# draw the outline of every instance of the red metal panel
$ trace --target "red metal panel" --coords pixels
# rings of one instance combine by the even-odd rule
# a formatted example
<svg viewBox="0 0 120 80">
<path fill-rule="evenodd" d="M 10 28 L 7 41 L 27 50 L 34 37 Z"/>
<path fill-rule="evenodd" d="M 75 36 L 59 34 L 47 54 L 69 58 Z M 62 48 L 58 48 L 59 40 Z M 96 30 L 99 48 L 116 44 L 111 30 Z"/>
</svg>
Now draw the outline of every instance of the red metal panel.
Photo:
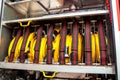
<svg viewBox="0 0 120 80">
<path fill-rule="evenodd" d="M 118 19 L 118 28 L 120 32 L 120 1 L 118 0 L 116 0 L 117 13 Z"/>
</svg>

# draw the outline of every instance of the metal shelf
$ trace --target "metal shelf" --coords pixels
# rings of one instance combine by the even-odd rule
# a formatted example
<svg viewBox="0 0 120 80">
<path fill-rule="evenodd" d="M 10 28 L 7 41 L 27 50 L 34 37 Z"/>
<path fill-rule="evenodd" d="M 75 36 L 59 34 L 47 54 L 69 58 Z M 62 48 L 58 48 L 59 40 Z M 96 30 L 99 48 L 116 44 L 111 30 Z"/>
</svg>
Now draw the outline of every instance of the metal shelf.
<svg viewBox="0 0 120 80">
<path fill-rule="evenodd" d="M 28 70 L 43 71 L 50 71 L 63 72 L 67 72 L 72 73 L 70 72 L 75 73 L 85 73 L 100 74 L 115 74 L 115 70 L 114 66 L 87 66 L 73 65 L 53 65 L 39 64 L 32 64 L 18 63 L 12 63 L 4 62 L 0 62 L 0 68 L 7 69 L 13 69 L 24 70 Z"/>
<path fill-rule="evenodd" d="M 20 22 L 21 21 L 27 21 L 32 20 L 33 21 L 46 20 L 57 19 L 68 18 L 73 17 L 86 16 L 99 15 L 103 15 L 108 14 L 108 10 L 97 10 L 91 9 L 93 10 L 81 10 L 74 12 L 67 12 L 59 14 L 43 15 L 45 16 L 31 18 L 19 19 L 13 20 L 3 21 L 3 24 L 16 23 Z"/>
</svg>

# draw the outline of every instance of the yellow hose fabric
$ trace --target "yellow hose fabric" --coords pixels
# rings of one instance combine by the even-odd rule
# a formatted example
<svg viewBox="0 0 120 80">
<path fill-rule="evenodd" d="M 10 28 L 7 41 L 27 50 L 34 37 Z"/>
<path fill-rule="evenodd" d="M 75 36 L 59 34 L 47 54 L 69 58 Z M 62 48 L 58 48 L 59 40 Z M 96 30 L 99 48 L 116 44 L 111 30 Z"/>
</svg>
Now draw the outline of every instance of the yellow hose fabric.
<svg viewBox="0 0 120 80">
<path fill-rule="evenodd" d="M 91 49 L 92 57 L 91 55 L 92 59 L 92 63 L 100 63 L 101 59 L 100 52 L 100 48 L 99 37 L 98 33 L 92 33 L 91 36 Z M 27 40 L 25 48 L 25 52 L 24 50 L 25 53 L 29 51 L 29 53 L 27 53 L 28 57 L 28 61 L 31 62 L 33 62 L 34 58 L 35 51 L 36 39 L 35 32 L 34 32 L 30 33 L 30 34 Z M 56 35 L 54 41 L 52 43 L 53 49 L 52 47 L 53 51 L 53 59 L 54 63 L 58 63 L 59 61 L 59 55 L 60 43 L 61 45 L 60 40 L 61 38 L 60 33 Z M 40 63 L 43 62 L 46 57 L 47 54 L 46 53 L 47 49 L 46 51 L 47 47 L 47 37 L 44 35 L 41 39 L 41 40 L 40 44 L 36 44 L 39 45 L 40 45 L 39 57 L 39 61 Z M 67 48 L 67 56 L 68 54 L 67 58 L 65 55 L 65 63 L 70 63 L 70 58 L 72 51 L 72 35 L 68 34 L 67 34 L 66 38 L 66 42 L 65 44 Z M 84 54 L 82 50 L 83 50 L 83 38 L 81 34 L 79 32 L 78 35 L 78 63 L 82 63 L 83 58 L 83 54 Z M 16 61 L 18 58 L 20 54 L 20 50 L 23 40 L 23 36 L 21 36 L 18 41 L 15 49 L 14 57 L 13 61 Z M 14 45 L 15 38 L 15 36 L 11 41 L 8 48 L 8 57 L 7 55 L 6 60 L 7 62 L 10 56 L 10 53 L 12 49 L 13 43 Z M 106 42 L 106 47 L 108 43 L 108 40 L 106 36 L 105 38 Z"/>
<path fill-rule="evenodd" d="M 53 46 L 54 54 L 53 52 L 54 56 L 54 62 L 57 63 L 59 58 L 59 52 L 60 40 L 60 34 L 58 34 L 53 42 Z"/>
</svg>

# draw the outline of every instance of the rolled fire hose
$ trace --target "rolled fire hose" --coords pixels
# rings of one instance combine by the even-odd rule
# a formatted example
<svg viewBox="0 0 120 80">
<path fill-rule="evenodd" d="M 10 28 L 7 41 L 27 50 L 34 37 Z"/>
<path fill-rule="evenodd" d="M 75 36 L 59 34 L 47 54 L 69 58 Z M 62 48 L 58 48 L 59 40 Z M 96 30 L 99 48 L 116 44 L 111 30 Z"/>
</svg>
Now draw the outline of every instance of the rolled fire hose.
<svg viewBox="0 0 120 80">
<path fill-rule="evenodd" d="M 34 61 L 34 63 L 38 63 L 39 61 L 39 55 L 43 53 L 39 53 L 40 51 L 41 44 L 40 46 L 42 35 L 43 25 L 41 25 L 37 31 L 36 41 L 35 46 Z"/>
<path fill-rule="evenodd" d="M 39 50 L 40 50 L 39 55 L 39 62 L 43 62 L 44 58 L 45 60 L 47 46 L 46 44 L 47 40 L 46 35 L 44 38 L 43 36 L 39 45 L 41 46 Z M 32 62 L 33 62 L 34 58 L 35 53 L 34 55 L 35 51 L 34 47 L 35 49 L 36 39 L 34 39 L 31 43 L 30 47 L 31 46 L 30 52 L 28 58 L 29 61 Z"/>
<path fill-rule="evenodd" d="M 43 60 L 44 60 L 46 56 L 46 53 L 47 49 L 46 51 L 47 47 L 47 43 L 46 45 L 47 41 L 47 37 L 45 35 L 41 38 L 41 42 L 38 44 L 36 45 L 40 45 L 39 50 L 40 50 L 39 53 L 39 60 L 38 58 L 39 62 L 43 62 Z M 35 57 L 34 58 L 35 54 L 35 48 L 36 42 L 36 38 L 33 38 L 30 45 L 30 53 L 28 55 L 28 60 L 29 62 L 33 62 Z"/>
<path fill-rule="evenodd" d="M 25 59 L 25 54 L 28 50 L 28 46 L 30 42 L 31 39 L 30 34 L 30 29 L 28 27 L 32 21 L 30 20 L 28 21 L 24 21 L 28 24 L 23 24 L 23 22 L 19 22 L 21 27 L 23 27 L 25 31 L 25 33 L 23 35 L 23 39 L 20 51 L 20 62 L 23 63 L 24 63 Z M 27 49 L 27 50 L 26 51 L 26 49 Z"/>
<path fill-rule="evenodd" d="M 92 47 L 92 63 L 99 62 L 100 62 L 100 54 L 99 39 L 98 34 L 93 34 L 91 35 Z M 54 46 L 53 50 L 55 50 L 54 53 L 54 61 L 55 63 L 58 62 L 59 58 L 59 48 L 60 34 L 58 34 L 55 39 L 56 39 L 55 42 L 57 42 L 52 45 Z M 46 51 L 46 46 L 47 48 L 46 44 L 47 38 L 45 37 L 43 37 L 41 41 L 41 44 L 40 53 L 44 53 L 40 55 L 39 62 L 43 62 L 44 57 L 45 59 Z M 34 38 L 32 38 L 30 46 L 30 53 L 28 55 L 28 61 L 33 62 L 34 58 L 34 50 L 36 42 L 36 39 Z M 17 46 L 15 50 L 15 52 L 13 60 L 16 61 L 19 56 L 20 52 L 20 48 L 22 44 L 23 38 L 23 36 L 21 36 L 18 41 Z M 79 46 L 78 47 L 78 62 L 81 62 L 81 57 L 82 45 L 81 47 L 82 41 L 82 37 L 79 33 L 78 36 L 78 45 L 81 45 Z M 69 46 L 68 51 L 69 56 L 71 53 L 72 41 L 72 37 L 71 35 L 67 35 L 66 38 L 66 45 L 68 48 Z M 67 63 L 71 62 L 70 61 L 70 58 L 66 58 L 65 61 Z M 12 44 L 15 39 L 14 38 L 11 42 L 11 45 L 8 47 L 11 47 Z M 10 53 L 8 53 L 8 56 L 10 56 Z M 32 32 L 31 36 L 33 34 Z M 106 41 L 107 43 L 107 38 Z M 10 48 L 9 49 L 10 52 Z"/>
<path fill-rule="evenodd" d="M 66 45 L 65 45 L 67 49 L 67 52 L 65 54 L 65 63 L 69 63 L 70 61 L 70 57 L 72 50 L 72 36 L 68 34 L 66 37 Z"/>
<path fill-rule="evenodd" d="M 47 48 L 46 42 L 47 44 L 47 37 L 45 35 L 43 38 L 42 36 L 41 43 L 40 52 L 41 54 L 39 56 L 39 62 L 43 62 L 44 58 L 45 60 Z"/>
<path fill-rule="evenodd" d="M 18 59 L 19 55 L 21 59 L 20 59 L 20 62 L 24 62 L 24 53 L 26 53 L 27 51 L 29 51 L 29 45 L 31 41 L 34 36 L 34 33 L 31 33 L 29 34 L 29 31 L 28 30 L 29 28 L 27 28 L 27 30 L 28 32 L 25 31 L 25 34 L 24 34 L 25 36 L 21 36 L 21 29 L 20 30 L 18 30 L 19 33 L 17 33 L 17 36 L 10 42 L 9 49 L 8 49 L 8 57 L 9 55 L 12 55 L 12 58 L 9 60 L 11 62 L 12 60 L 16 61 Z M 28 21 L 26 25 L 25 24 L 23 25 L 23 23 L 22 22 L 19 22 L 21 27 L 25 28 L 25 27 L 28 27 L 32 21 Z M 14 55 L 9 52 L 12 51 L 13 53 L 14 49 L 15 49 Z M 24 38 L 26 38 L 25 40 Z M 11 50 L 11 48 L 13 49 Z M 22 54 L 19 54 L 22 53 Z M 15 46 L 15 45 L 17 45 Z M 20 55 L 22 55 L 20 56 Z M 28 33 L 28 34 L 27 33 Z M 20 36 L 21 36 L 21 37 Z M 13 48 L 12 47 L 13 47 Z M 21 57 L 22 56 L 22 57 Z"/>
<path fill-rule="evenodd" d="M 99 62 L 100 62 L 100 51 L 99 36 L 97 32 L 96 34 L 92 34 L 91 37 L 92 51 L 92 63 Z M 59 34 L 55 37 L 55 41 L 53 43 L 54 57 L 54 62 L 57 63 L 59 59 L 59 50 L 60 38 L 60 34 Z M 82 61 L 82 57 L 81 59 L 82 55 L 82 35 L 78 34 L 78 62 L 81 62 Z M 68 54 L 70 57 L 72 45 L 72 36 L 71 35 L 67 35 L 66 38 L 66 45 L 68 48 Z M 70 58 L 65 58 L 65 62 L 68 63 L 70 62 Z M 44 46 L 40 51 L 45 49 Z M 46 40 L 42 40 L 45 41 L 42 43 L 46 43 Z M 106 41 L 107 43 L 107 38 Z M 35 44 L 34 42 L 33 45 Z M 46 52 L 45 50 L 44 52 Z M 43 59 L 42 57 L 41 59 Z M 32 46 L 32 43 L 31 44 Z"/>
<path fill-rule="evenodd" d="M 30 52 L 28 54 L 28 60 L 29 62 L 33 62 L 34 58 L 34 56 L 35 50 L 34 50 L 36 42 L 36 38 L 35 37 L 31 40 L 30 47 Z"/>
<path fill-rule="evenodd" d="M 77 22 L 74 22 L 73 25 L 73 27 L 72 31 L 73 29 L 72 33 L 73 31 L 72 36 L 72 48 L 71 59 L 71 63 L 74 65 L 78 64 L 78 30 L 79 30 Z"/>
<path fill-rule="evenodd" d="M 19 56 L 21 45 L 23 38 L 22 36 L 21 36 L 18 41 L 16 46 L 14 54 L 13 61 L 16 61 Z M 12 48 L 15 41 L 15 36 L 10 43 L 8 50 L 8 58 L 10 57 L 11 53 L 10 53 Z M 6 60 L 8 61 L 8 59 Z"/>
<path fill-rule="evenodd" d="M 100 49 L 99 38 L 98 33 L 94 34 L 91 34 L 91 40 L 92 52 L 92 63 L 100 62 Z"/>
<path fill-rule="evenodd" d="M 17 33 L 16 37 L 14 37 L 12 41 L 10 43 L 8 50 L 8 61 L 11 62 L 14 60 L 14 55 L 17 44 L 19 39 L 21 35 L 21 29 L 19 29 Z"/>
<path fill-rule="evenodd" d="M 55 41 L 53 43 L 54 57 L 54 62 L 57 63 L 59 59 L 59 50 L 60 38 L 61 38 L 59 33 L 55 38 Z M 66 38 L 66 47 L 68 47 L 68 53 L 66 54 L 70 55 L 71 54 L 72 42 L 72 36 L 71 35 L 67 35 Z M 70 58 L 66 58 L 65 61 L 66 63 L 70 62 Z"/>
<path fill-rule="evenodd" d="M 98 29 L 99 27 L 98 31 L 99 29 L 98 33 L 92 34 L 90 34 L 90 29 L 89 22 L 86 22 L 86 28 L 85 33 L 86 31 L 85 36 L 86 37 L 85 40 L 86 40 L 85 47 L 85 52 L 86 58 L 85 56 L 86 60 L 85 58 L 86 62 L 86 64 L 89 65 L 91 65 L 91 63 L 99 62 L 100 63 L 101 62 L 104 66 L 106 63 L 106 57 L 105 50 L 106 52 L 105 44 L 106 46 L 105 35 L 103 33 L 103 28 L 101 27 L 103 27 L 101 22 L 99 22 L 99 26 Z"/>
<path fill-rule="evenodd" d="M 100 51 L 99 36 L 97 32 L 96 34 L 92 34 L 91 36 L 92 50 L 92 62 L 93 64 L 96 60 L 96 62 L 100 62 Z M 34 50 L 36 42 L 36 41 L 35 37 L 34 39 L 35 33 L 30 33 L 30 34 L 27 40 L 25 48 L 25 51 L 26 53 L 29 47 L 28 46 L 30 42 L 30 53 L 28 55 L 28 60 L 31 62 L 33 62 L 34 58 L 34 52 L 35 52 Z M 47 47 L 46 45 L 47 39 L 46 37 L 42 37 L 41 42 L 40 52 L 41 54 L 39 56 L 39 62 L 43 62 L 44 57 L 45 59 L 46 53 L 46 47 Z M 54 52 L 54 62 L 58 62 L 59 56 L 59 48 L 60 38 L 60 34 L 58 34 L 55 39 L 55 43 L 53 45 L 54 48 L 52 49 L 56 50 Z M 20 49 L 22 44 L 23 38 L 23 36 L 21 36 L 18 41 L 16 46 L 13 60 L 16 61 L 17 57 L 18 58 L 20 54 Z M 78 35 L 78 45 L 81 45 L 79 46 L 78 47 L 78 62 L 81 62 L 82 46 L 81 47 L 82 41 L 82 37 L 79 33 Z M 72 37 L 71 35 L 67 35 L 66 38 L 66 45 L 68 48 L 68 53 L 70 56 L 71 52 L 72 42 Z M 15 40 L 15 36 L 10 43 L 8 51 L 8 57 L 9 57 L 11 53 L 10 53 Z M 67 57 L 65 60 L 66 63 L 69 63 L 70 61 L 69 57 L 68 59 Z M 105 37 L 106 41 L 106 46 L 107 44 L 107 40 Z"/>
<path fill-rule="evenodd" d="M 20 55 L 20 51 L 22 44 L 23 40 L 23 36 L 21 36 L 18 41 L 16 46 L 15 49 L 13 60 L 14 61 L 16 61 Z M 33 32 L 29 34 L 25 47 L 25 49 L 24 53 L 27 53 L 25 52 L 29 51 L 30 48 L 29 45 L 30 44 L 32 39 L 34 38 L 35 33 Z M 10 43 L 8 50 L 8 55 L 9 57 L 11 53 L 10 52 L 13 45 L 16 37 L 14 37 Z"/>
<path fill-rule="evenodd" d="M 60 42 L 60 48 L 59 59 L 59 63 L 63 65 L 64 63 L 65 65 L 65 46 L 66 40 L 65 42 L 67 33 L 67 27 L 66 23 L 63 23 L 63 25 L 60 31 L 61 35 L 60 33 L 61 37 Z"/>
<path fill-rule="evenodd" d="M 26 45 L 28 38 L 28 37 L 30 33 L 30 29 L 29 28 L 25 28 L 25 33 L 23 37 L 24 37 L 23 40 L 20 52 L 20 62 L 23 63 L 24 63 L 25 59 L 25 52 L 24 54 Z"/>
<path fill-rule="evenodd" d="M 95 57 L 97 60 L 97 62 L 100 62 L 100 54 L 99 39 L 98 34 L 93 34 L 91 35 L 92 47 L 92 60 L 93 64 L 95 61 Z M 25 51 L 26 50 L 27 52 L 28 44 L 30 43 L 30 52 L 28 56 L 28 60 L 31 62 L 33 62 L 34 58 L 34 51 L 36 40 L 34 37 L 35 34 L 34 33 L 30 33 L 30 35 L 29 35 L 26 47 Z M 55 43 L 53 45 L 54 48 L 52 49 L 55 50 L 54 53 L 54 62 L 58 62 L 59 56 L 59 48 L 60 38 L 60 34 L 58 34 L 55 38 Z M 41 41 L 40 53 L 44 53 L 40 55 L 39 62 L 43 62 L 44 57 L 45 59 L 46 51 L 46 46 L 47 48 L 46 44 L 47 38 L 45 37 L 43 37 Z M 16 60 L 19 56 L 20 50 L 21 44 L 22 46 L 23 36 L 21 36 L 18 41 L 15 51 L 14 61 L 16 61 Z M 81 58 L 82 46 L 81 47 L 82 41 L 82 37 L 79 33 L 78 35 L 78 46 L 79 44 L 78 49 L 78 61 L 81 62 Z M 71 35 L 67 35 L 66 38 L 66 45 L 68 48 L 68 55 L 72 54 L 71 53 L 72 43 L 72 37 Z M 70 58 L 66 58 L 66 61 L 64 62 L 68 63 L 70 62 Z M 10 48 L 11 47 L 15 39 L 15 38 L 11 41 L 11 45 L 9 46 Z M 9 51 L 8 56 L 10 56 L 10 51 L 11 49 L 9 48 Z M 107 38 L 106 41 L 107 43 Z M 29 42 L 30 40 L 31 42 Z M 95 56 L 96 54 L 96 58 Z"/>
<path fill-rule="evenodd" d="M 91 35 L 90 24 L 87 20 L 86 22 L 85 31 L 85 61 L 86 65 L 91 65 Z"/>
<path fill-rule="evenodd" d="M 95 55 L 96 59 L 96 62 L 100 63 L 100 57 L 101 59 L 100 54 L 100 45 L 99 40 L 99 36 L 96 32 L 96 34 L 94 34 L 95 38 L 95 46 L 96 48 L 95 49 L 96 53 L 95 51 L 96 55 L 96 57 Z"/>
<path fill-rule="evenodd" d="M 23 36 L 22 35 L 19 39 L 17 44 L 16 47 L 13 60 L 16 61 L 17 61 L 18 58 L 20 54 L 20 49 L 22 45 L 23 40 Z"/>
<path fill-rule="evenodd" d="M 27 53 L 28 59 L 29 62 L 29 55 L 30 57 L 29 52 L 31 52 L 31 43 L 33 46 L 32 42 L 33 43 L 35 36 L 35 32 L 31 32 L 33 33 L 30 33 L 26 43 L 25 49 L 24 53 Z M 31 60 L 30 61 L 31 63 Z"/>
<path fill-rule="evenodd" d="M 53 31 L 54 25 L 52 23 L 49 27 L 49 29 L 47 31 L 47 64 L 52 64 L 52 56 L 53 52 L 52 47 L 53 35 Z"/>
<path fill-rule="evenodd" d="M 59 52 L 60 40 L 60 34 L 58 34 L 57 36 L 56 34 L 55 40 L 51 43 L 53 43 L 53 47 L 54 53 L 53 52 L 54 56 L 54 63 L 57 63 L 59 59 Z"/>
<path fill-rule="evenodd" d="M 100 43 L 99 38 L 99 34 L 97 33 L 91 35 L 92 51 L 92 63 L 96 63 L 94 62 L 100 63 L 101 61 L 100 47 L 100 45 L 99 41 Z M 108 44 L 108 40 L 106 36 L 105 38 L 105 44 L 107 47 Z"/>
<path fill-rule="evenodd" d="M 93 34 L 91 34 L 91 46 L 92 50 L 91 48 L 92 52 L 92 63 L 95 63 L 96 59 L 96 47 L 98 46 L 95 45 L 96 43 L 95 35 Z"/>
<path fill-rule="evenodd" d="M 57 34 L 53 43 L 54 57 L 54 62 L 57 63 L 59 59 L 59 50 L 60 46 L 59 48 L 60 44 L 59 46 L 60 42 L 60 37 L 61 39 L 60 34 L 58 34 L 58 36 Z M 67 53 L 68 57 L 65 58 L 65 63 L 69 63 L 70 62 L 70 58 L 72 46 L 72 36 L 68 34 L 66 37 L 66 44 L 64 45 L 68 48 L 67 51 L 68 49 Z M 82 52 L 82 35 L 78 34 L 78 62 L 81 62 L 82 60 L 81 56 Z"/>
<path fill-rule="evenodd" d="M 107 60 L 106 62 L 107 59 L 106 52 L 107 51 L 106 46 L 105 36 L 104 31 L 105 33 L 103 26 L 102 20 L 99 20 L 98 27 L 99 41 L 100 45 L 100 49 L 101 61 L 101 65 L 106 65 L 107 64 Z"/>
</svg>

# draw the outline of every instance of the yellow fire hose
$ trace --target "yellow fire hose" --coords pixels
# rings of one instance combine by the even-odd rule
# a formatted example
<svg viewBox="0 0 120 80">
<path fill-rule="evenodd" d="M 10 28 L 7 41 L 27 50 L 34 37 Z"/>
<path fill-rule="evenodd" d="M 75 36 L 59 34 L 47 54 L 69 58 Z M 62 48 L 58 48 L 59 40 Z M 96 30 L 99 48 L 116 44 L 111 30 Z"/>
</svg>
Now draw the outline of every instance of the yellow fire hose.
<svg viewBox="0 0 120 80">
<path fill-rule="evenodd" d="M 11 41 L 8 48 L 8 55 L 5 59 L 7 62 L 9 58 L 11 53 L 12 47 L 14 43 L 15 39 L 15 36 Z"/>
<path fill-rule="evenodd" d="M 55 63 L 58 62 L 59 55 L 59 51 L 60 39 L 60 35 L 59 33 L 56 37 L 54 42 L 53 43 L 54 57 L 54 61 Z M 79 33 L 78 35 L 78 62 L 81 62 L 82 60 L 81 56 L 82 52 L 82 37 Z M 70 56 L 72 47 L 72 36 L 71 35 L 67 35 L 66 38 L 66 47 L 68 47 L 68 56 Z M 70 62 L 70 57 L 66 57 L 65 62 L 68 63 Z"/>
<path fill-rule="evenodd" d="M 23 36 L 21 36 L 18 41 L 15 49 L 14 57 L 13 61 L 16 61 L 19 56 L 20 50 L 22 44 L 23 38 Z M 15 40 L 15 36 L 10 43 L 8 49 L 8 56 L 6 57 L 6 61 L 8 61 L 9 56 L 10 58 L 11 51 Z"/>
<path fill-rule="evenodd" d="M 99 44 L 100 46 L 99 42 L 99 38 L 98 34 L 91 34 L 91 40 L 92 52 L 92 63 L 99 62 L 100 62 L 100 47 Z"/>
<path fill-rule="evenodd" d="M 99 62 L 100 62 L 100 50 L 99 37 L 98 33 L 94 33 L 96 34 L 91 34 L 91 42 L 92 58 L 92 63 Z M 33 32 L 29 34 L 26 44 L 24 53 L 25 52 L 26 54 L 29 50 L 30 52 L 28 54 L 28 61 L 33 62 L 34 58 L 35 49 L 34 51 L 34 49 L 36 44 L 35 32 Z M 59 54 L 60 38 L 60 34 L 59 34 L 57 35 L 56 35 L 55 39 L 52 43 L 54 52 L 53 55 L 54 53 L 53 60 L 54 58 L 54 63 L 57 63 L 59 59 Z M 43 62 L 44 59 L 46 55 L 47 44 L 45 43 L 47 43 L 47 39 L 45 35 L 43 38 L 42 36 L 40 48 L 39 62 Z M 78 34 L 78 62 L 81 63 L 82 61 L 82 36 L 81 34 Z M 12 60 L 16 61 L 18 58 L 20 53 L 20 49 L 22 44 L 23 38 L 23 36 L 21 36 L 18 41 L 17 44 L 16 49 L 15 47 L 14 59 Z M 72 35 L 67 35 L 66 38 L 66 46 L 68 49 L 68 56 L 70 56 L 72 47 Z M 11 41 L 9 45 L 8 51 L 8 55 L 6 58 L 7 62 L 9 57 L 10 57 L 10 53 L 12 49 L 13 43 L 14 45 L 15 38 L 15 36 Z M 70 61 L 70 57 L 66 57 L 65 60 L 66 63 L 69 63 Z M 29 23 L 31 22 L 30 20 L 27 24 L 28 25 L 23 25 L 21 21 L 20 24 L 23 27 L 25 27 L 31 24 Z M 107 41 L 108 42 L 106 37 L 105 36 L 106 41 L 106 45 L 108 44 Z"/>
<path fill-rule="evenodd" d="M 33 62 L 34 58 L 34 53 L 35 51 L 34 50 L 36 42 L 36 39 L 34 37 L 31 41 L 30 48 L 30 53 L 28 53 L 28 60 L 29 62 Z"/>
<path fill-rule="evenodd" d="M 71 35 L 67 35 L 66 38 L 66 47 L 68 47 L 68 54 L 67 52 L 68 56 L 70 56 L 72 47 L 72 36 Z M 65 60 L 66 63 L 69 63 L 70 61 L 70 57 L 66 57 Z"/>
<path fill-rule="evenodd" d="M 13 61 L 16 61 L 20 54 L 20 50 L 22 45 L 23 40 L 23 36 L 21 36 L 18 40 L 15 50 L 14 57 L 13 56 Z M 24 50 L 25 54 L 28 50 L 29 52 L 30 47 L 29 49 L 29 45 L 31 41 L 35 34 L 34 33 L 30 33 L 27 40 L 25 48 L 25 52 Z M 14 43 L 15 42 L 15 38 L 17 37 L 14 37 L 10 43 L 8 49 L 8 57 L 6 57 L 7 62 L 8 60 L 8 59 L 10 56 L 11 51 Z M 23 25 L 23 22 L 19 22 L 21 27 L 28 27 L 32 21 L 25 21 L 28 23 L 25 25 Z"/>
<path fill-rule="evenodd" d="M 95 57 L 96 59 L 95 55 L 96 57 L 96 49 L 95 51 L 96 47 L 96 45 L 95 47 L 96 42 L 94 34 L 91 34 L 91 43 L 92 45 L 91 46 L 92 50 L 91 48 L 92 52 L 92 63 L 96 62 L 95 61 Z"/>
<path fill-rule="evenodd" d="M 82 40 L 82 35 L 80 34 L 78 34 L 78 62 L 81 63 L 82 61 L 82 42 L 83 38 Z"/>
<path fill-rule="evenodd" d="M 12 48 L 13 45 L 15 40 L 15 36 L 10 43 L 8 49 L 8 57 L 6 59 L 8 62 L 8 58 L 10 57 L 10 55 Z"/>
<path fill-rule="evenodd" d="M 33 32 L 29 34 L 26 44 L 25 49 L 24 53 L 25 51 L 25 53 L 29 51 L 30 47 L 29 46 L 32 40 L 35 36 L 35 32 Z"/>
<path fill-rule="evenodd" d="M 13 60 L 16 61 L 17 60 L 19 56 L 22 43 L 23 39 L 23 36 L 21 36 L 18 41 L 15 49 L 14 58 Z M 26 44 L 24 53 L 25 52 L 26 54 L 29 50 L 30 49 L 29 44 L 30 44 L 32 39 L 34 38 L 35 34 L 34 33 L 30 33 L 29 37 L 28 38 Z M 8 59 L 10 57 L 10 53 L 12 49 L 15 39 L 15 36 L 10 43 L 9 45 L 8 52 Z M 8 60 L 7 57 L 6 59 Z"/>
<path fill-rule="evenodd" d="M 40 45 L 41 43 L 40 48 L 40 53 L 39 58 L 39 62 L 43 62 L 44 59 L 46 55 L 47 44 L 46 46 L 47 39 L 45 35 L 44 37 L 42 37 L 41 41 Z M 28 61 L 33 62 L 34 58 L 34 56 L 35 50 L 34 50 L 36 43 L 36 39 L 34 37 L 32 41 L 31 40 L 30 49 L 30 53 L 28 55 Z M 38 43 L 37 45 L 39 45 Z"/>
<path fill-rule="evenodd" d="M 100 64 L 100 57 L 101 59 L 100 54 L 100 48 L 99 37 L 98 33 L 94 33 L 96 34 L 92 34 L 91 36 L 92 50 L 92 63 L 99 62 Z M 108 43 L 107 38 L 106 36 L 105 38 L 106 42 L 106 47 Z"/>
<path fill-rule="evenodd" d="M 98 34 L 92 34 L 91 36 L 92 52 L 92 63 L 96 62 L 94 61 L 100 62 L 100 49 L 99 44 L 100 46 L 99 42 L 99 38 Z M 30 49 L 30 53 L 28 55 L 28 60 L 31 62 L 33 62 L 34 56 L 34 49 L 36 42 L 35 37 L 34 39 L 35 34 L 34 33 L 30 33 L 30 34 L 27 41 L 25 49 L 25 53 L 26 52 Z M 59 33 L 56 37 L 54 42 L 53 43 L 53 50 L 55 50 L 54 53 L 54 61 L 55 63 L 58 62 L 59 54 L 59 49 L 60 39 L 60 35 Z M 41 40 L 41 44 L 40 51 L 41 54 L 39 56 L 39 62 L 42 62 L 46 55 L 46 49 L 47 45 L 46 47 L 47 38 L 45 37 L 44 36 Z M 20 50 L 22 44 L 23 38 L 23 36 L 21 36 L 18 41 L 17 44 L 17 45 L 15 49 L 14 59 L 12 60 L 16 61 L 19 56 Z M 82 45 L 81 47 L 82 43 L 82 37 L 79 33 L 78 36 L 78 62 L 81 62 L 82 58 L 81 60 L 82 54 Z M 72 54 L 71 53 L 72 43 L 72 37 L 71 35 L 67 35 L 66 38 L 66 45 L 68 48 L 68 55 Z M 9 58 L 11 50 L 15 40 L 15 36 L 10 43 L 8 50 L 8 57 L 5 59 L 8 60 L 7 58 Z M 66 63 L 70 62 L 70 59 L 68 58 L 66 58 Z M 107 43 L 107 37 L 106 39 L 106 45 Z M 30 43 L 30 48 L 29 46 Z"/>
<path fill-rule="evenodd" d="M 39 58 L 39 62 L 43 62 L 44 57 L 45 59 L 46 54 L 47 44 L 46 46 L 47 40 L 46 36 L 45 38 L 44 36 L 41 40 L 40 53 Z"/>
<path fill-rule="evenodd" d="M 58 34 L 52 44 L 53 44 L 53 48 L 54 52 L 53 55 L 54 53 L 54 62 L 57 63 L 58 61 L 59 56 L 59 52 L 60 40 L 60 34 Z"/>
<path fill-rule="evenodd" d="M 96 55 L 96 61 L 99 62 L 100 62 L 100 49 L 99 38 L 98 34 L 94 34 L 95 38 L 95 45 L 96 49 L 95 47 Z"/>
<path fill-rule="evenodd" d="M 23 40 L 23 36 L 21 36 L 18 41 L 17 45 L 16 46 L 14 57 L 13 61 L 16 61 L 18 58 L 20 54 L 20 49 L 22 45 Z"/>
<path fill-rule="evenodd" d="M 57 63 L 59 58 L 59 53 L 60 39 L 60 34 L 58 34 L 55 38 L 54 42 L 53 40 L 53 44 L 54 56 L 54 62 Z M 71 35 L 67 35 L 66 38 L 66 46 L 70 48 L 68 50 L 68 54 L 69 56 L 71 52 L 72 42 L 72 36 Z M 68 63 L 70 61 L 69 58 L 66 58 L 66 62 Z"/>
</svg>

